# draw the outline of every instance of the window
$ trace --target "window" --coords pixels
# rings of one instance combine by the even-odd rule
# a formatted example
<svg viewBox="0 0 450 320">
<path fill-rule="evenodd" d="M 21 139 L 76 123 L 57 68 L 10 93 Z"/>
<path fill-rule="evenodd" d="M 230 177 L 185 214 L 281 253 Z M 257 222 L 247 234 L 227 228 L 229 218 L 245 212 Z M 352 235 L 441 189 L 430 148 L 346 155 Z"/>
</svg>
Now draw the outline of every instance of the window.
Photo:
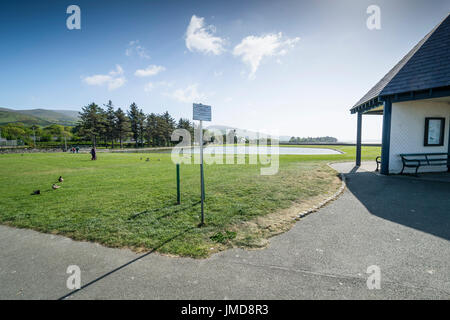
<svg viewBox="0 0 450 320">
<path fill-rule="evenodd" d="M 424 146 L 444 146 L 444 136 L 445 118 L 425 118 L 425 129 Z"/>
</svg>

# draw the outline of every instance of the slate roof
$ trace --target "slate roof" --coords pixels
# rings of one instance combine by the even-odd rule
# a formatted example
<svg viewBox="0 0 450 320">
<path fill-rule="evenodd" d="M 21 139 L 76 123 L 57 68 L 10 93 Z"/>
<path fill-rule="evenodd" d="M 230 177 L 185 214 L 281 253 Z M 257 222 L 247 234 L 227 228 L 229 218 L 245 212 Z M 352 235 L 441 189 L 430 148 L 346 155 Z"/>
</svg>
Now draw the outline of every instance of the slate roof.
<svg viewBox="0 0 450 320">
<path fill-rule="evenodd" d="M 353 106 L 351 110 L 377 97 L 413 91 L 449 86 L 450 84 L 450 14 L 448 14 L 444 20 L 439 24 L 429 33 L 367 93 Z"/>
</svg>

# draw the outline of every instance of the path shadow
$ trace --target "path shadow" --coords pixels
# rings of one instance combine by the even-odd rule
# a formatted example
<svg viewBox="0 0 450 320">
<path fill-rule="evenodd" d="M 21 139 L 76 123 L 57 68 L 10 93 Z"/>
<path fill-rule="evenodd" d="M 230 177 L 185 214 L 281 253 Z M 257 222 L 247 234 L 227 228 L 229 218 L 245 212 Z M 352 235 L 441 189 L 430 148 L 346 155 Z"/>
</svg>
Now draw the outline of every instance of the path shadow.
<svg viewBox="0 0 450 320">
<path fill-rule="evenodd" d="M 405 177 L 387 176 L 378 175 L 371 172 L 358 172 L 346 174 L 346 182 L 348 189 L 368 210 L 372 214 L 384 219 L 440 237 L 450 241 L 450 182 L 424 180 Z"/>
<path fill-rule="evenodd" d="M 63 296 L 56 300 L 63 300 L 83 290 L 97 282 L 128 266 L 135 262 L 144 258 L 155 252 L 160 248 L 166 244 L 181 236 L 194 229 L 197 227 L 191 227 L 186 229 L 174 236 L 168 239 L 161 242 L 158 246 L 134 259 L 133 259 L 118 267 L 102 275 L 82 286 L 78 289 L 74 290 Z"/>
</svg>

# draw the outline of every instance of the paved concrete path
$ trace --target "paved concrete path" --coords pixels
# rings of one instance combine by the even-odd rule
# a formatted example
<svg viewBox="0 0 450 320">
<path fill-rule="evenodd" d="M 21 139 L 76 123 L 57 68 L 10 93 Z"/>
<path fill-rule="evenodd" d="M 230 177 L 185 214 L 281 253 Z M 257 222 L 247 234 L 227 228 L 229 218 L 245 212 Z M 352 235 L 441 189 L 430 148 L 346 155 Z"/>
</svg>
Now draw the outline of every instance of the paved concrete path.
<svg viewBox="0 0 450 320">
<path fill-rule="evenodd" d="M 154 253 L 139 255 L 128 250 L 106 248 L 93 243 L 76 242 L 64 237 L 0 226 L 0 299 L 58 299 L 71 292 L 66 287 L 68 265 L 78 265 L 81 269 L 82 289 L 66 297 L 71 299 L 372 299 L 437 298 L 450 300 L 450 196 L 450 185 L 435 181 L 421 181 L 392 177 L 381 177 L 360 169 L 360 172 L 347 174 L 348 189 L 339 198 L 320 210 L 303 218 L 288 232 L 271 239 L 268 249 L 252 251 L 236 249 L 226 251 L 204 260 L 165 257 Z M 381 290 L 369 290 L 366 285 L 367 267 L 375 264 L 381 268 Z M 336 168 L 344 172 L 351 172 L 352 164 L 336 164 Z"/>
</svg>

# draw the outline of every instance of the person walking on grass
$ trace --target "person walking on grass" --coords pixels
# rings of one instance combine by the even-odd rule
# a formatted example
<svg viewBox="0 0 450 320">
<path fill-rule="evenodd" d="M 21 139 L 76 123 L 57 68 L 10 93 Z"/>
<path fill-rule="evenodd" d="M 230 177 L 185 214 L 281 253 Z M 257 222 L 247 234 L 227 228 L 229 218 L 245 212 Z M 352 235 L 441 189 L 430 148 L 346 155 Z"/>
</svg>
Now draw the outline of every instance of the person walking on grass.
<svg viewBox="0 0 450 320">
<path fill-rule="evenodd" d="M 91 160 L 96 160 L 96 152 L 95 147 L 92 147 L 91 151 L 90 152 L 92 157 Z"/>
</svg>

